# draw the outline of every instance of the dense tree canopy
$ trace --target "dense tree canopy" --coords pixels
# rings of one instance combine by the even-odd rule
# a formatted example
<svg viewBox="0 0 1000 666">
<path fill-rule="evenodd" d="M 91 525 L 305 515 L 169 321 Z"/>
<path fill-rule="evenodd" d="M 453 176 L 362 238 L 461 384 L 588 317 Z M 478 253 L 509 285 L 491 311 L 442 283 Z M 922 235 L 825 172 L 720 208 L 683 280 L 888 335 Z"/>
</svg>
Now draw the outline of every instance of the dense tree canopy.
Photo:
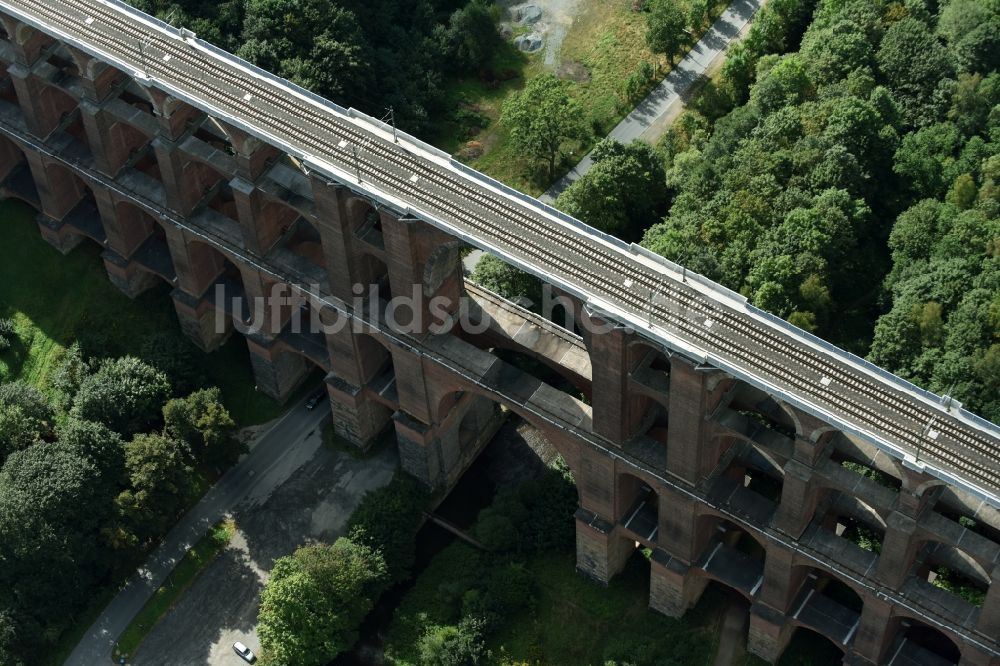
<svg viewBox="0 0 1000 666">
<path fill-rule="evenodd" d="M 605 232 L 628 239 L 640 236 L 643 231 L 662 217 L 668 196 L 662 157 L 650 145 L 638 140 L 626 146 L 606 138 L 596 146 L 592 153 L 593 167 L 560 195 L 555 205 L 563 211 Z"/>
<path fill-rule="evenodd" d="M 428 498 L 428 490 L 413 477 L 403 472 L 396 472 L 391 483 L 378 489 L 366 493 L 352 514 L 347 527 L 352 541 L 366 545 L 383 554 L 389 581 L 398 582 L 407 579 L 415 558 L 416 536 Z"/>
<path fill-rule="evenodd" d="M 879 276 L 890 270 L 886 241 L 895 216 L 922 197 L 946 198 L 964 210 L 974 206 L 981 162 L 995 153 L 987 137 L 991 111 L 999 101 L 996 76 L 987 71 L 965 71 L 955 56 L 955 45 L 968 34 L 967 13 L 944 3 L 939 22 L 918 3 L 899 4 L 873 0 L 821 1 L 796 53 L 757 56 L 754 75 L 737 74 L 744 52 L 735 49 L 727 58 L 724 79 L 738 93 L 739 81 L 752 81 L 747 102 L 713 123 L 692 112 L 676 124 L 663 143 L 668 155 L 667 181 L 675 193 L 669 216 L 646 232 L 645 245 L 741 291 L 762 307 L 861 350 L 857 329 L 874 318 L 878 305 L 877 279 L 858 283 L 857 274 Z M 772 18 L 753 27 L 759 34 L 742 48 L 762 55 L 776 49 L 799 21 L 803 4 L 784 0 L 769 7 Z M 974 15 L 993 16 L 992 10 L 979 7 Z"/>
<path fill-rule="evenodd" d="M 160 411 L 170 392 L 170 384 L 166 375 L 136 357 L 123 357 L 118 359 L 105 360 L 96 371 L 81 382 L 71 412 L 77 418 L 103 423 L 111 429 L 127 437 L 147 429 L 151 423 L 157 423 Z"/>
<path fill-rule="evenodd" d="M 789 52 L 804 3 L 784 0 L 768 3 L 744 44 L 731 50 L 724 67 L 722 92 L 710 92 L 699 106 L 676 122 L 663 141 L 673 202 L 668 216 L 644 235 L 646 246 L 743 292 L 756 304 L 863 353 L 875 319 L 871 359 L 924 386 L 951 394 L 992 419 L 1000 418 L 997 381 L 1000 358 L 1000 269 L 996 268 L 1000 233 L 1000 76 L 997 72 L 1000 3 L 959 0 L 931 4 L 882 0 L 820 0 L 798 51 Z M 727 111 L 725 94 L 730 102 L 748 101 Z"/>
<path fill-rule="evenodd" d="M 42 663 L 42 646 L 56 639 L 99 586 L 118 583 L 123 564 L 130 569 L 143 548 L 168 528 L 191 499 L 195 462 L 221 465 L 238 452 L 232 419 L 219 401 L 218 389 L 205 389 L 164 406 L 170 387 L 201 381 L 200 370 L 169 381 L 163 373 L 134 358 L 105 360 L 94 373 L 95 359 L 87 358 L 78 344 L 67 347 L 51 377 L 53 403 L 35 387 L 20 381 L 0 385 L 0 545 L 0 663 L 12 665 Z M 186 373 L 183 361 L 164 364 L 173 371 Z M 167 416 L 167 434 L 156 433 L 164 412 Z M 142 431 L 125 444 L 119 432 Z"/>
<path fill-rule="evenodd" d="M 418 131 L 432 117 L 454 111 L 447 106 L 441 80 L 446 73 L 474 74 L 487 66 L 502 43 L 497 34 L 493 4 L 484 0 L 273 0 L 227 0 L 217 3 L 200 0 L 137 0 L 136 6 L 174 24 L 194 30 L 199 36 L 344 106 L 354 106 L 380 118 L 391 105 L 400 124 Z"/>
<path fill-rule="evenodd" d="M 96 537 L 100 527 L 110 519 L 113 510 L 114 488 L 103 480 L 97 465 L 68 445 L 34 445 L 11 455 L 0 471 L 0 560 L 0 610 L 6 609 L 19 625 L 40 627 L 57 626 L 64 613 L 84 602 L 90 585 L 98 579 L 107 565 Z"/>
<path fill-rule="evenodd" d="M 36 388 L 24 382 L 17 381 L 0 385 L 0 463 L 13 452 L 23 450 L 37 442 L 51 438 L 54 421 L 54 411 L 43 394 Z"/>
<path fill-rule="evenodd" d="M 360 623 L 374 604 L 387 576 L 382 555 L 368 546 L 357 544 L 346 538 L 341 538 L 331 545 L 311 545 L 300 548 L 292 555 L 277 559 L 262 595 L 258 620 L 261 645 L 270 663 L 279 666 L 300 666 L 324 664 L 356 642 Z"/>
</svg>

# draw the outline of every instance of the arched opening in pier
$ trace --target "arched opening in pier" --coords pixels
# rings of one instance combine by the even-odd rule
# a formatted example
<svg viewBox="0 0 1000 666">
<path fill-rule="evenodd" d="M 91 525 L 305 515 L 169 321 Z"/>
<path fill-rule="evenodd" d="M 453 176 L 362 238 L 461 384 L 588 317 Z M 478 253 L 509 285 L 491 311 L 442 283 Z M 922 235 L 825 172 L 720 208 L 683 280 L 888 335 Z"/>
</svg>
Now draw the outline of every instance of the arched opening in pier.
<svg viewBox="0 0 1000 666">
<path fill-rule="evenodd" d="M 296 220 L 292 227 L 291 233 L 286 243 L 286 247 L 298 256 L 317 266 L 325 268 L 325 260 L 323 254 L 321 235 L 314 225 L 300 215 Z"/>
<path fill-rule="evenodd" d="M 796 566 L 792 572 L 792 581 L 800 581 L 798 590 L 791 602 L 789 614 L 796 624 L 807 628 L 827 638 L 843 649 L 849 644 L 857 631 L 864 605 L 861 596 L 850 586 L 824 570 L 806 566 Z"/>
<path fill-rule="evenodd" d="M 965 551 L 945 543 L 933 541 L 926 541 L 918 548 L 913 567 L 912 573 L 918 580 L 925 581 L 934 587 L 955 595 L 969 604 L 978 607 L 983 605 L 991 583 L 990 576 L 982 564 L 972 557 Z"/>
<path fill-rule="evenodd" d="M 197 297 L 206 297 L 217 308 L 223 310 L 242 324 L 249 324 L 253 317 L 252 304 L 248 302 L 243 275 L 236 264 L 227 256 L 214 247 L 203 242 L 189 240 L 187 246 L 187 268 L 189 272 L 188 281 L 194 284 L 197 293 L 191 295 Z"/>
<path fill-rule="evenodd" d="M 7 71 L 8 63 L 0 63 L 0 101 L 10 106 L 6 107 L 13 112 L 18 104 L 17 94 L 12 81 Z M 19 112 L 19 108 L 15 109 Z"/>
<path fill-rule="evenodd" d="M 589 396 L 574 383 L 574 378 L 562 367 L 557 364 L 545 362 L 537 355 L 512 346 L 510 347 L 494 347 L 491 352 L 504 363 L 497 378 L 497 382 L 501 385 L 510 387 L 525 380 L 525 375 L 530 377 L 577 400 L 589 403 Z"/>
<path fill-rule="evenodd" d="M 961 662 L 961 651 L 955 642 L 947 635 L 936 628 L 911 618 L 897 618 L 893 623 L 895 627 L 895 638 L 887 654 L 889 663 L 916 664 L 923 666 L 955 666 Z"/>
<path fill-rule="evenodd" d="M 748 599 L 752 599 L 762 586 L 765 561 L 767 555 L 764 543 L 752 534 L 729 520 L 715 514 L 703 514 L 697 520 L 695 526 L 695 539 L 698 544 L 703 544 L 700 555 L 695 559 L 694 566 L 700 569 L 709 577 L 737 591 Z"/>
<path fill-rule="evenodd" d="M 266 201 L 259 209 L 254 218 L 254 231 L 257 235 L 258 242 L 263 253 L 267 254 L 277 247 L 286 246 L 289 239 L 289 235 L 300 216 L 298 212 L 293 208 L 277 201 Z"/>
<path fill-rule="evenodd" d="M 894 492 L 899 492 L 902 486 L 902 481 L 898 471 L 886 455 L 875 450 L 871 451 L 871 455 L 867 455 L 858 443 L 841 436 L 835 439 L 834 449 L 831 454 L 830 459 L 845 468 L 881 486 Z"/>
<path fill-rule="evenodd" d="M 820 528 L 852 543 L 859 547 L 876 555 L 880 554 L 885 535 L 886 525 L 879 513 L 871 506 L 854 495 L 831 489 L 823 489 L 819 504 L 826 507 L 822 514 L 816 516 L 815 519 Z"/>
<path fill-rule="evenodd" d="M 655 547 L 659 531 L 659 497 L 653 488 L 641 478 L 629 473 L 620 473 L 617 478 L 617 500 L 616 504 L 619 513 L 618 520 L 626 529 L 638 538 L 643 545 Z"/>
<path fill-rule="evenodd" d="M 147 139 L 124 123 L 116 123 L 111 131 L 115 141 L 128 142 L 135 147 L 139 154 L 132 165 L 133 169 L 149 177 L 148 186 L 163 189 L 160 166 L 152 145 L 144 143 Z"/>
<path fill-rule="evenodd" d="M 376 250 L 383 251 L 385 250 L 381 215 L 375 205 L 369 200 L 355 196 L 349 198 L 346 203 L 346 210 L 348 218 L 348 227 L 358 240 Z"/>
<path fill-rule="evenodd" d="M 396 371 L 393 356 L 387 347 L 380 341 L 368 333 L 359 333 L 354 336 L 358 363 L 360 367 L 363 381 L 386 402 L 398 405 L 398 396 L 396 386 Z"/>
<path fill-rule="evenodd" d="M 839 666 L 843 662 L 845 647 L 837 643 L 826 636 L 807 627 L 797 626 L 794 630 L 788 644 L 780 657 L 776 662 L 776 666 L 798 666 L 805 664 L 812 666 Z"/>
<path fill-rule="evenodd" d="M 117 230 L 125 251 L 130 256 L 134 253 L 142 267 L 168 281 L 172 280 L 175 275 L 174 267 L 161 221 L 143 209 L 131 202 L 122 200 L 115 204 Z"/>
<path fill-rule="evenodd" d="M 458 455 L 467 455 L 475 448 L 484 443 L 484 439 L 496 430 L 502 417 L 500 405 L 490 398 L 475 393 L 463 391 L 454 391 L 444 395 L 439 402 L 436 414 L 439 423 L 445 427 L 444 438 L 456 442 Z M 445 440 L 444 445 L 447 450 L 449 442 Z"/>
<path fill-rule="evenodd" d="M 934 505 L 933 510 L 940 515 L 956 523 L 965 529 L 996 544 L 1000 544 L 1000 510 L 983 503 L 980 499 L 971 496 L 957 489 L 945 486 L 940 488 L 940 493 Z"/>
<path fill-rule="evenodd" d="M 290 297 L 290 311 L 288 319 L 281 332 L 280 338 L 289 350 L 301 355 L 311 364 L 326 371 L 330 369 L 330 358 L 324 331 L 326 327 L 319 315 L 315 310 L 310 300 L 296 294 Z"/>
<path fill-rule="evenodd" d="M 670 360 L 663 350 L 644 342 L 631 342 L 627 349 L 627 364 L 630 398 L 628 404 L 627 425 L 627 437 L 632 438 L 643 438 L 656 443 L 661 449 L 660 466 L 665 467 L 667 432 L 669 421 L 669 401 L 671 374 L 671 365 Z"/>
<path fill-rule="evenodd" d="M 0 191 L 6 196 L 19 199 L 36 208 L 39 208 L 39 195 L 30 166 L 27 161 L 26 156 L 20 145 L 4 136 L 0 136 Z"/>
<path fill-rule="evenodd" d="M 142 86 L 131 80 L 118 95 L 118 99 L 133 108 L 151 117 L 154 115 L 154 107 L 152 101 Z"/>
<path fill-rule="evenodd" d="M 736 453 L 722 474 L 719 483 L 730 483 L 740 490 L 739 495 L 731 496 L 733 500 L 739 503 L 742 510 L 747 511 L 754 510 L 754 516 L 766 523 L 769 515 L 775 511 L 780 502 L 784 480 L 784 471 L 782 465 L 772 452 L 754 443 L 739 439 L 735 444 Z M 728 446 L 720 446 L 720 451 L 728 449 Z"/>
<path fill-rule="evenodd" d="M 199 181 L 202 185 L 202 192 L 207 198 L 206 202 L 208 207 L 237 224 L 240 216 L 230 182 L 219 172 L 206 166 L 191 161 L 189 167 L 198 164 L 197 172 L 201 174 Z M 212 193 L 213 187 L 216 191 Z"/>
<path fill-rule="evenodd" d="M 788 439 L 793 439 L 796 435 L 796 424 L 787 411 L 770 396 L 757 388 L 741 382 L 734 390 L 729 407 L 749 420 L 754 436 L 766 440 L 770 435 L 764 433 L 772 433 Z"/>
</svg>

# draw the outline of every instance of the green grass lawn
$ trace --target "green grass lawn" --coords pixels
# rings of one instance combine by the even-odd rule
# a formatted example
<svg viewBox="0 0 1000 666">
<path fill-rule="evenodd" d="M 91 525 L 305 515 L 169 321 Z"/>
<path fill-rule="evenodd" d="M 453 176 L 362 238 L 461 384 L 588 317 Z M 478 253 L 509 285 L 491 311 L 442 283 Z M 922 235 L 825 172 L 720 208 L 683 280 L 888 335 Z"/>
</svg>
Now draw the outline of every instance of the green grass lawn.
<svg viewBox="0 0 1000 666">
<path fill-rule="evenodd" d="M 599 666 L 612 659 L 622 663 L 695 666 L 711 663 L 717 647 L 717 636 L 724 607 L 724 594 L 710 586 L 697 607 L 681 619 L 671 619 L 648 609 L 649 563 L 637 552 L 624 571 L 605 588 L 576 573 L 573 552 L 548 552 L 529 557 L 527 564 L 536 585 L 535 602 L 531 607 L 504 618 L 500 626 L 489 636 L 488 644 L 493 656 L 489 663 L 535 664 L 577 666 Z M 464 589 L 484 578 L 474 550 L 461 542 L 446 547 L 426 568 L 397 609 L 386 642 L 387 663 L 401 665 L 419 664 L 416 644 L 426 625 L 458 622 L 457 612 Z"/>
<path fill-rule="evenodd" d="M 176 566 L 165 582 L 146 603 L 118 639 L 113 655 L 116 660 L 122 654 L 129 656 L 134 655 L 142 641 L 162 617 L 190 586 L 201 572 L 229 543 L 236 530 L 235 524 L 229 519 L 214 526 L 190 549 Z"/>
<path fill-rule="evenodd" d="M 581 0 L 577 16 L 563 42 L 557 75 L 570 82 L 571 93 L 581 102 L 594 133 L 591 139 L 583 143 L 563 146 L 569 153 L 561 166 L 562 173 L 572 167 L 633 108 L 633 103 L 624 98 L 625 80 L 645 61 L 657 68 L 657 75 L 647 83 L 647 93 L 668 73 L 666 58 L 650 52 L 645 42 L 646 24 L 644 13 L 632 11 L 632 0 Z M 511 186 L 534 195 L 540 194 L 550 185 L 543 164 L 524 156 L 509 143 L 507 130 L 497 124 L 503 101 L 514 91 L 521 89 L 526 81 L 547 71 L 544 63 L 545 49 L 533 54 L 519 53 L 511 46 L 496 57 L 490 68 L 495 72 L 513 72 L 518 76 L 493 89 L 474 77 L 450 81 L 447 87 L 454 108 L 472 109 L 489 119 L 489 125 L 472 138 L 483 150 L 482 156 L 467 160 L 471 166 Z M 430 137 L 432 143 L 453 154 L 459 153 L 468 136 L 458 124 L 449 119 L 439 123 Z M 724 0 L 715 0 L 711 12 L 714 18 L 729 4 Z"/>
<path fill-rule="evenodd" d="M 517 661 L 548 664 L 589 664 L 599 666 L 609 659 L 622 663 L 694 666 L 711 663 L 717 647 L 717 638 L 724 602 L 722 592 L 710 587 L 697 608 L 681 619 L 669 618 L 648 608 L 649 564 L 639 553 L 633 557 L 624 571 L 605 588 L 586 579 L 575 571 L 575 555 L 571 553 L 546 553 L 535 558 L 529 563 L 539 587 L 538 601 L 535 610 L 512 619 L 491 642 L 495 652 L 500 649 Z"/>
<path fill-rule="evenodd" d="M 109 282 L 99 251 L 93 243 L 85 242 L 64 257 L 42 239 L 34 221 L 35 210 L 17 201 L 0 201 L 0 226 L 6 251 L 0 266 L 0 317 L 12 317 L 16 323 L 19 341 L 12 350 L 0 355 L 0 380 L 22 379 L 48 392 L 52 375 L 64 348 L 89 331 L 100 331 L 108 343 L 107 355 L 140 354 L 144 337 L 166 330 L 182 338 L 167 285 L 162 285 L 131 301 Z M 281 407 L 265 395 L 255 391 L 248 351 L 242 336 L 235 335 L 221 349 L 204 357 L 204 365 L 210 381 L 221 389 L 223 401 L 239 425 L 244 426 L 265 422 L 279 415 Z"/>
</svg>

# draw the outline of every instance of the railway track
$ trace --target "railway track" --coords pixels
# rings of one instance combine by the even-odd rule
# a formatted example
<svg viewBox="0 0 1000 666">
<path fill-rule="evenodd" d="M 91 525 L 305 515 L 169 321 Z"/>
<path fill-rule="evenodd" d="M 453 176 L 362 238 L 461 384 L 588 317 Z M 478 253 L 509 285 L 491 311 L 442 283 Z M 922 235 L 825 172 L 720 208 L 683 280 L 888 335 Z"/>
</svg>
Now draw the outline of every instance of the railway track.
<svg viewBox="0 0 1000 666">
<path fill-rule="evenodd" d="M 74 35 L 123 62 L 138 63 L 152 81 L 161 80 L 248 124 L 260 128 L 262 132 L 348 172 L 355 166 L 368 184 L 406 202 L 419 211 L 453 225 L 481 241 L 612 304 L 636 318 L 649 315 L 649 323 L 736 367 L 743 367 L 769 385 L 792 388 L 791 394 L 866 431 L 873 430 L 884 440 L 997 496 L 1000 489 L 1000 442 L 992 433 L 979 430 L 847 361 L 825 353 L 779 329 L 653 270 L 627 253 L 554 219 L 431 159 L 417 155 L 300 96 L 147 25 L 113 5 L 96 0 L 65 2 L 23 0 L 0 3 L 19 7 L 65 34 Z M 676 308 L 654 303 L 657 292 Z"/>
</svg>

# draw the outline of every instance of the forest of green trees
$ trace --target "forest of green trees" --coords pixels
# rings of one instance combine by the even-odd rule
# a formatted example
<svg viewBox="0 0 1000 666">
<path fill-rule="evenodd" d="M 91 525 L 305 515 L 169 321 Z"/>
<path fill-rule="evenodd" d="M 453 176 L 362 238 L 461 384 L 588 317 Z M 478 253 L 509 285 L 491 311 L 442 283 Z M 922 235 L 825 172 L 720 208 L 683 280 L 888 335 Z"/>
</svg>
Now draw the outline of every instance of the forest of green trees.
<svg viewBox="0 0 1000 666">
<path fill-rule="evenodd" d="M 0 665 L 39 664 L 44 653 L 95 595 L 130 572 L 148 548 L 164 534 L 197 494 L 199 479 L 210 479 L 242 453 L 234 422 L 221 402 L 218 389 L 201 387 L 197 363 L 190 351 L 162 339 L 150 339 L 162 352 L 151 355 L 154 364 L 134 357 L 104 358 L 86 353 L 77 343 L 66 350 L 56 370 L 50 395 L 22 381 L 0 383 L 0 548 Z"/>
<path fill-rule="evenodd" d="M 1000 0 L 770 0 L 755 20 L 747 39 L 730 50 L 719 78 L 709 83 L 658 146 L 666 180 L 644 145 L 599 149 L 595 168 L 560 196 L 558 206 L 595 226 L 643 244 L 746 295 L 755 304 L 864 356 L 923 387 L 952 396 L 991 420 L 1000 420 L 1000 71 Z"/>
<path fill-rule="evenodd" d="M 252 0 L 224 0 L 217 2 L 202 0 L 137 0 L 133 5 L 176 26 L 194 30 L 198 36 L 321 95 L 380 117 L 391 106 L 398 124 L 417 133 L 443 114 L 453 114 L 443 88 L 445 76 L 462 73 L 476 73 L 485 66 L 502 43 L 496 28 L 496 10 L 493 4 L 479 0 Z"/>
<path fill-rule="evenodd" d="M 748 102 L 716 122 L 710 137 L 697 139 L 672 158 L 678 193 L 668 219 L 645 236 L 650 248 L 671 251 L 671 239 L 691 233 L 706 242 L 700 267 L 747 293 L 759 305 L 864 352 L 865 333 L 837 326 L 855 314 L 874 331 L 869 358 L 924 387 L 952 395 L 990 419 L 1000 420 L 1000 188 L 1000 73 L 1000 1 L 956 0 L 936 6 L 920 2 L 821 2 L 797 52 L 761 59 Z M 732 133 L 741 125 L 748 129 L 734 142 Z"/>
</svg>

